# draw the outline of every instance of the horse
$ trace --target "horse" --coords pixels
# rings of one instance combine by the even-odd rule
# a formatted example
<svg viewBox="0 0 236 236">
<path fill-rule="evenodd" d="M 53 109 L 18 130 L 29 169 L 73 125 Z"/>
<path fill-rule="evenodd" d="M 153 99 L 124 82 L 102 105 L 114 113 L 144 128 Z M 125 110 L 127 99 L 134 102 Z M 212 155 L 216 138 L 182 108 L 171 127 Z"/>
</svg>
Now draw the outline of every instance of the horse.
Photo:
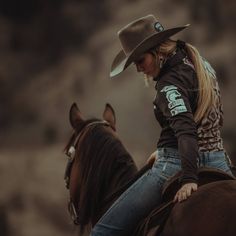
<svg viewBox="0 0 236 236">
<path fill-rule="evenodd" d="M 93 227 L 100 218 L 117 198 L 124 191 L 152 166 L 151 162 L 138 171 L 133 159 L 120 140 L 116 132 L 116 119 L 115 112 L 110 104 L 106 104 L 103 114 L 103 120 L 95 118 L 86 120 L 75 103 L 73 103 L 70 109 L 69 116 L 70 123 L 74 131 L 70 139 L 65 148 L 65 152 L 69 157 L 65 175 L 66 185 L 69 190 L 70 199 L 68 204 L 68 208 L 74 222 L 80 226 L 80 231 L 83 232 L 86 226 Z M 172 207 L 163 227 L 161 231 L 150 231 L 149 229 L 144 232 L 134 229 L 133 235 L 185 236 L 194 235 L 209 236 L 217 236 L 219 235 L 232 236 L 236 234 L 236 226 L 235 222 L 236 212 L 236 179 L 226 180 L 219 181 L 203 185 L 186 201 L 179 203 L 171 202 Z"/>
</svg>

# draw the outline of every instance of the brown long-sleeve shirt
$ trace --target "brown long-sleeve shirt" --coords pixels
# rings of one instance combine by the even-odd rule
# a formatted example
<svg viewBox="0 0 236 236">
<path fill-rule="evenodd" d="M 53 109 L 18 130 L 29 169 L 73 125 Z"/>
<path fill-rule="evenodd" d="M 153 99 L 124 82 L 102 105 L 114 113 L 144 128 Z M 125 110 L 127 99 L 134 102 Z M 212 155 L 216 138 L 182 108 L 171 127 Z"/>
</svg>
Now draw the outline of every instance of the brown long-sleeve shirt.
<svg viewBox="0 0 236 236">
<path fill-rule="evenodd" d="M 183 49 L 178 49 L 175 55 L 168 59 L 164 65 L 159 76 L 155 80 L 157 81 L 156 86 L 157 94 L 154 101 L 154 113 L 162 129 L 157 147 L 168 147 L 177 148 L 181 157 L 182 169 L 181 183 L 193 182 L 197 182 L 197 160 L 199 157 L 199 151 L 214 151 L 223 150 L 222 139 L 221 140 L 219 129 L 222 124 L 222 109 L 219 96 L 218 107 L 214 109 L 196 125 L 193 116 L 197 108 L 198 90 L 198 80 L 193 66 Z M 214 119 L 209 119 L 212 112 L 218 116 Z"/>
</svg>

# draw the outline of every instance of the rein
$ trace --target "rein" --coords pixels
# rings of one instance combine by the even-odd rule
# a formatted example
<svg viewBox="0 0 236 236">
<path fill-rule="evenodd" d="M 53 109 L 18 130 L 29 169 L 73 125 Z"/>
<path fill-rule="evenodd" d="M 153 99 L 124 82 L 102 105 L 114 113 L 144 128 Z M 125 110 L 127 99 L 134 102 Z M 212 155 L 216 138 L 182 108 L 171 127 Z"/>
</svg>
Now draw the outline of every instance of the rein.
<svg viewBox="0 0 236 236">
<path fill-rule="evenodd" d="M 69 189 L 70 177 L 72 166 L 74 162 L 75 158 L 75 155 L 76 147 L 80 140 L 82 136 L 83 135 L 87 133 L 90 127 L 101 125 L 108 126 L 112 127 L 111 126 L 108 121 L 102 120 L 104 121 L 95 121 L 88 124 L 78 133 L 74 140 L 74 141 L 68 150 L 67 149 L 65 153 L 68 157 L 68 159 L 65 171 L 64 177 L 66 188 Z M 75 224 L 79 224 L 79 215 L 76 210 L 76 209 L 72 200 L 70 199 L 68 203 L 68 210 L 72 219 L 74 223 Z"/>
</svg>

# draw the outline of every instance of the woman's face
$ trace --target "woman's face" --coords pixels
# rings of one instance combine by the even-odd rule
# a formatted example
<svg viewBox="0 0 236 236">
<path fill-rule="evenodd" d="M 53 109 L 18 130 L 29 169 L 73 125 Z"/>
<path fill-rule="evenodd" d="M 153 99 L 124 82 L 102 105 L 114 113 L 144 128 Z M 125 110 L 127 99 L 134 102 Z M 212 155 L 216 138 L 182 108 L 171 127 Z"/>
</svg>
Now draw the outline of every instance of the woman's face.
<svg viewBox="0 0 236 236">
<path fill-rule="evenodd" d="M 134 62 L 135 66 L 136 64 L 137 72 L 141 72 L 147 75 L 148 76 L 155 78 L 159 73 L 160 72 L 159 61 L 153 54 L 149 53 L 145 53 L 139 57 L 139 59 Z"/>
</svg>

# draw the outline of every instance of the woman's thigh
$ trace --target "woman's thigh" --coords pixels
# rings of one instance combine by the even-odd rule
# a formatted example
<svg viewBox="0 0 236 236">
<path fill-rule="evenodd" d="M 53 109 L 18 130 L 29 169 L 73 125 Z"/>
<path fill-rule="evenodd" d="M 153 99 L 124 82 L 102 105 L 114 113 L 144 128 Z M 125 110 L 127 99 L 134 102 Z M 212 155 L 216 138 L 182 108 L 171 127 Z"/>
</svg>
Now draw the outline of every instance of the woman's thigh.
<svg viewBox="0 0 236 236">
<path fill-rule="evenodd" d="M 152 209 L 160 204 L 161 195 L 162 183 L 155 169 L 150 169 L 123 193 L 114 203 L 102 217 L 92 230 L 92 235 L 124 235 L 135 228 L 140 220 L 146 216 Z"/>
<path fill-rule="evenodd" d="M 178 172 L 181 168 L 180 159 L 166 157 L 160 156 L 155 162 L 151 170 L 149 170 L 132 185 L 122 194 L 108 210 L 95 226 L 92 231 L 92 235 L 124 235 L 128 233 L 136 227 L 138 222 L 143 218 L 148 215 L 151 210 L 159 205 L 161 201 L 161 194 L 162 188 L 164 184 L 167 180 Z"/>
</svg>

